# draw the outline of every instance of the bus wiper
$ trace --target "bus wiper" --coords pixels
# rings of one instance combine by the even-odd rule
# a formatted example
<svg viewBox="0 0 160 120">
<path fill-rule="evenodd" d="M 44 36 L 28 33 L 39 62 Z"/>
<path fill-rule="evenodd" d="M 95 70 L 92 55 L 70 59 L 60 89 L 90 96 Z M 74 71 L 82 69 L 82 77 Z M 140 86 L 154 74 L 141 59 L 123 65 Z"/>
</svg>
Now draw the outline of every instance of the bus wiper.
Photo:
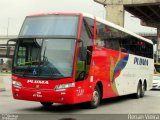
<svg viewBox="0 0 160 120">
<path fill-rule="evenodd" d="M 46 56 L 46 52 L 47 46 L 46 44 L 44 50 L 43 55 L 42 66 L 45 66 L 49 69 L 51 70 L 47 70 L 51 72 L 49 73 L 52 75 L 50 75 L 53 79 L 54 77 L 54 72 L 53 68 L 49 66 L 50 62 L 49 62 L 47 57 Z M 44 42 L 44 41 L 43 40 L 43 42 Z M 44 46 L 44 43 L 43 44 Z"/>
<path fill-rule="evenodd" d="M 31 65 L 28 65 L 26 69 L 24 71 L 22 75 L 22 77 L 25 77 L 25 75 L 29 69 L 30 69 Z"/>
<path fill-rule="evenodd" d="M 46 45 L 45 47 L 43 55 L 43 59 L 42 61 L 43 65 L 44 63 L 48 63 L 48 58 L 45 56 L 46 52 L 46 47 L 47 49 Z"/>
</svg>

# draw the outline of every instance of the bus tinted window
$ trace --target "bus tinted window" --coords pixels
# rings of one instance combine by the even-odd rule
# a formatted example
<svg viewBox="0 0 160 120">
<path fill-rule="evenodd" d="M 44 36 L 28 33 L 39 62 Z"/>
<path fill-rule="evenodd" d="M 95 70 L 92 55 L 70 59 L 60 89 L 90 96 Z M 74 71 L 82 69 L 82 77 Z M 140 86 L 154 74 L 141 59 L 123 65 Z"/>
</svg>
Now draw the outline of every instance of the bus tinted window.
<svg viewBox="0 0 160 120">
<path fill-rule="evenodd" d="M 27 17 L 24 23 L 20 32 L 19 36 L 22 37 L 27 36 L 25 37 L 32 36 L 40 37 L 58 36 L 62 37 L 65 36 L 73 36 L 75 37 L 77 33 L 77 29 L 79 17 L 77 16 L 65 16 L 60 15 L 60 16 L 55 15 L 52 15 L 48 16 L 41 16 Z"/>
<path fill-rule="evenodd" d="M 119 51 L 120 48 L 119 43 L 119 39 L 120 39 L 122 35 L 121 32 L 116 29 L 113 28 L 104 24 L 97 22 L 97 37 L 96 42 L 97 46 L 105 47 L 106 48 Z"/>
<path fill-rule="evenodd" d="M 150 44 L 144 41 L 140 40 L 139 39 L 132 36 L 131 36 L 127 35 L 129 36 L 123 38 L 120 42 L 121 47 L 122 47 L 127 50 L 122 52 L 128 52 L 128 53 L 144 57 L 153 58 L 153 46 Z"/>
<path fill-rule="evenodd" d="M 114 28 L 98 22 L 96 23 L 97 27 L 97 37 L 96 42 L 97 46 L 104 47 L 110 49 L 119 51 L 120 49 L 122 53 L 123 52 L 130 54 L 136 55 L 144 57 L 153 58 L 153 48 L 152 44 L 150 44 L 135 37 L 124 32 Z"/>
</svg>

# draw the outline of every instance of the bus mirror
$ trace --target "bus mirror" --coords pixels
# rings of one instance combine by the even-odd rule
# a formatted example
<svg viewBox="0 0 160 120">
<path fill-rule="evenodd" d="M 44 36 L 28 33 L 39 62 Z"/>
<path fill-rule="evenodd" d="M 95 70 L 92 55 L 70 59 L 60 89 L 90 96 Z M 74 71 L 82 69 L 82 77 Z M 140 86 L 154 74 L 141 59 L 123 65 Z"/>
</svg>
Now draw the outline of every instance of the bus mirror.
<svg viewBox="0 0 160 120">
<path fill-rule="evenodd" d="M 87 52 L 86 48 L 82 47 L 80 47 L 79 50 L 79 56 L 81 61 L 86 61 L 86 58 Z"/>
<path fill-rule="evenodd" d="M 87 51 L 87 50 L 84 46 L 84 41 L 82 40 L 80 40 L 80 46 L 82 47 L 79 47 L 79 57 L 81 61 L 86 61 Z"/>
<path fill-rule="evenodd" d="M 18 40 L 16 39 L 11 39 L 7 41 L 7 48 L 6 53 L 6 57 L 10 57 L 10 52 L 11 54 L 10 50 L 11 52 L 11 46 L 15 46 L 16 41 Z"/>
</svg>

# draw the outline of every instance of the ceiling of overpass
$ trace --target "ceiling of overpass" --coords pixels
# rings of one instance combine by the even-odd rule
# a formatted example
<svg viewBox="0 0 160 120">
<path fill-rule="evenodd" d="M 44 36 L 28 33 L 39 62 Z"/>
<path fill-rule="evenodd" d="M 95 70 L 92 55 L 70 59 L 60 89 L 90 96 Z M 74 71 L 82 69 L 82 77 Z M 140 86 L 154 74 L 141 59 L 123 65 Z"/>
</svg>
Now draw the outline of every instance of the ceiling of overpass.
<svg viewBox="0 0 160 120">
<path fill-rule="evenodd" d="M 142 5 L 144 6 L 138 5 L 134 5 L 130 6 L 128 4 L 128 6 L 126 5 L 124 6 L 126 11 L 130 12 L 130 13 L 139 18 L 145 22 L 149 23 L 153 23 L 160 24 L 160 4 L 155 5 L 155 4 L 153 5 Z"/>
</svg>

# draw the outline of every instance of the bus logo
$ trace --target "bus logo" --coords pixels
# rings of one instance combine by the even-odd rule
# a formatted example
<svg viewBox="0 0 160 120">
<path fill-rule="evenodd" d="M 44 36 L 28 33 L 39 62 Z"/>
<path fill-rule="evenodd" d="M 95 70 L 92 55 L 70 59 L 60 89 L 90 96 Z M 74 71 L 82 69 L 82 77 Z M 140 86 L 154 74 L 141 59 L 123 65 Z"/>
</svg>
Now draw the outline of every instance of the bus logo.
<svg viewBox="0 0 160 120">
<path fill-rule="evenodd" d="M 36 89 L 39 89 L 39 85 L 36 85 Z"/>
<path fill-rule="evenodd" d="M 49 84 L 49 82 L 48 81 L 40 80 L 29 80 L 31 79 L 27 80 L 27 83 L 38 84 Z"/>
<path fill-rule="evenodd" d="M 147 59 L 135 57 L 134 60 L 134 64 L 141 65 L 148 66 L 148 60 Z"/>
</svg>

